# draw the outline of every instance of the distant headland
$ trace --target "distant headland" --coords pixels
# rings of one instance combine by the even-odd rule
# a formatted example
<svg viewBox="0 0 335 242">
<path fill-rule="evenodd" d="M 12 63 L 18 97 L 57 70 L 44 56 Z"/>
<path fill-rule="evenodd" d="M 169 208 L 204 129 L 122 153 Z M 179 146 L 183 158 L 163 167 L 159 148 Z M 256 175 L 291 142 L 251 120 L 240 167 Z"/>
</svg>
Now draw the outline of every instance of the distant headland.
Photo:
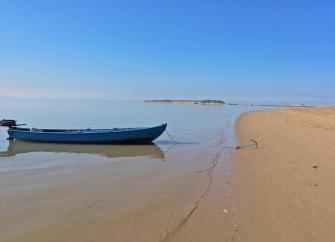
<svg viewBox="0 0 335 242">
<path fill-rule="evenodd" d="M 225 104 L 225 102 L 221 100 L 206 99 L 202 100 L 186 100 L 188 99 L 183 100 L 167 99 L 158 99 L 154 100 L 144 100 L 144 102 L 149 103 L 156 103 L 173 104 L 193 104 L 210 105 L 218 105 Z"/>
<path fill-rule="evenodd" d="M 143 102 L 147 103 L 151 103 L 172 104 L 188 104 L 209 105 L 221 105 L 225 104 L 228 105 L 245 106 L 249 106 L 278 107 L 311 107 L 315 105 L 297 104 L 249 104 L 231 103 L 227 103 L 221 100 L 215 99 L 187 99 L 154 99 L 152 100 L 144 100 Z"/>
</svg>

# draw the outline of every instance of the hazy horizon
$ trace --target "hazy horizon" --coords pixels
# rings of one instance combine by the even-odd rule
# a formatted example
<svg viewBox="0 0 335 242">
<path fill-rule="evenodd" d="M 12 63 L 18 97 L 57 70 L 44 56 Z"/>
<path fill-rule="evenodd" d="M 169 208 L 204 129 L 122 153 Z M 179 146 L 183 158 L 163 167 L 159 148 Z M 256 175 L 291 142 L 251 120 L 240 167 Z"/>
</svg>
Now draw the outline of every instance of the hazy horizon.
<svg viewBox="0 0 335 242">
<path fill-rule="evenodd" d="M 109 97 L 111 98 L 105 97 L 39 97 L 35 96 L 31 97 L 17 96 L 0 96 L 0 100 L 13 101 L 17 103 L 24 102 L 25 100 L 50 101 L 62 101 L 66 100 L 73 101 L 86 101 L 90 102 L 99 101 L 110 101 L 123 103 L 128 102 L 142 102 L 146 100 L 161 100 L 165 99 L 188 100 L 200 100 L 209 99 L 222 100 L 227 104 L 232 103 L 244 105 L 253 104 L 296 104 L 319 105 L 335 105 L 335 98 L 331 99 L 332 98 L 287 98 L 281 97 L 277 98 L 271 97 L 266 98 L 248 97 L 215 97 L 211 98 L 205 97 L 195 97 L 197 98 L 189 97 L 182 97 L 172 98 L 168 97 L 140 98 L 135 99 L 129 98 L 120 99 Z"/>
</svg>

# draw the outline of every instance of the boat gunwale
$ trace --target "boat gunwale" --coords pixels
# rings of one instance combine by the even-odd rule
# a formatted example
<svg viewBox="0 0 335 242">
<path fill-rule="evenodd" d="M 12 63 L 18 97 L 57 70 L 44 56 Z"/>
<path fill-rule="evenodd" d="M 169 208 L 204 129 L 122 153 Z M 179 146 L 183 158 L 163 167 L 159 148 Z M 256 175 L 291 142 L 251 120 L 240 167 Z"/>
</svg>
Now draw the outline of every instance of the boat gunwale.
<svg viewBox="0 0 335 242">
<path fill-rule="evenodd" d="M 64 134 L 68 135 L 89 134 L 101 134 L 112 133 L 129 132 L 133 132 L 158 128 L 165 127 L 167 126 L 167 123 L 165 123 L 160 125 L 151 127 L 143 127 L 125 128 L 105 129 L 37 129 L 31 130 L 28 128 L 22 128 L 12 127 L 7 131 L 17 131 L 27 133 L 51 134 Z M 98 132 L 84 132 L 82 131 L 87 131 L 89 130 L 97 131 Z M 43 130 L 54 130 L 52 131 L 45 131 Z M 101 131 L 104 130 L 106 131 Z"/>
</svg>

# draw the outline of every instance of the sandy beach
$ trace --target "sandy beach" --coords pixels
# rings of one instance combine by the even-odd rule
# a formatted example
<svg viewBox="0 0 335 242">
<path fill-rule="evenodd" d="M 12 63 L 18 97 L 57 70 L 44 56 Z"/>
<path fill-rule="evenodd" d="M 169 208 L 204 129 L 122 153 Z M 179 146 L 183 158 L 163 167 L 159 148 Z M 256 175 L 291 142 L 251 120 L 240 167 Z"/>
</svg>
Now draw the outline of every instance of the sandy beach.
<svg viewBox="0 0 335 242">
<path fill-rule="evenodd" d="M 0 154 L 0 198 L 0 223 L 1 241 L 15 242 L 20 241 L 158 241 L 269 242 L 284 242 L 335 241 L 335 219 L 334 166 L 335 108 L 293 108 L 287 109 L 246 112 L 235 123 L 236 133 L 234 133 L 234 122 L 226 121 L 229 128 L 207 131 L 210 123 L 206 123 L 199 137 L 207 136 L 208 141 L 192 144 L 178 145 L 169 150 L 169 145 L 142 147 L 107 147 L 93 146 L 87 147 L 39 144 L 11 143 Z M 235 150 L 233 146 L 251 143 L 250 139 L 256 140 L 260 146 Z M 221 127 L 223 120 L 229 116 L 227 111 L 220 117 L 213 127 Z M 232 133 L 224 135 L 217 135 L 228 130 Z M 216 109 L 200 111 L 217 113 Z M 194 131 L 191 138 L 196 139 Z M 236 144 L 233 137 L 237 138 Z"/>
<path fill-rule="evenodd" d="M 335 1 L 128 1 L 0 1 L 0 54 L 0 242 L 335 242 L 335 30 Z"/>
<path fill-rule="evenodd" d="M 298 242 L 317 241 L 335 241 L 335 209 L 334 205 L 335 199 L 335 150 L 334 146 L 335 138 L 335 108 L 299 108 L 295 109 L 263 111 L 252 112 L 244 114 L 240 117 L 236 125 L 240 144 L 250 143 L 249 138 L 255 139 L 259 144 L 259 148 L 240 149 L 235 153 L 233 163 L 234 199 L 236 210 L 236 230 L 234 234 L 234 241 L 252 242 L 273 241 Z"/>
</svg>

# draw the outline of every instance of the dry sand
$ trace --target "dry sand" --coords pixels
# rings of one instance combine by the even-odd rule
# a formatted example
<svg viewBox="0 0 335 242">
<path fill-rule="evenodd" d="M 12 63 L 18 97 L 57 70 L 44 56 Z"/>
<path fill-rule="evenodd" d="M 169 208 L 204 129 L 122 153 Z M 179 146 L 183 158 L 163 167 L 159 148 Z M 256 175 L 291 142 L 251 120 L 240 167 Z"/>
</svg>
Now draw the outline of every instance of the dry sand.
<svg viewBox="0 0 335 242">
<path fill-rule="evenodd" d="M 335 108 L 298 108 L 294 109 L 250 112 L 242 115 L 236 125 L 240 143 L 250 143 L 249 138 L 255 139 L 259 144 L 259 149 L 241 149 L 236 152 L 233 163 L 233 173 L 235 205 L 237 209 L 235 222 L 237 226 L 233 237 L 233 241 L 253 242 L 284 241 L 282 242 L 335 241 Z"/>
</svg>

